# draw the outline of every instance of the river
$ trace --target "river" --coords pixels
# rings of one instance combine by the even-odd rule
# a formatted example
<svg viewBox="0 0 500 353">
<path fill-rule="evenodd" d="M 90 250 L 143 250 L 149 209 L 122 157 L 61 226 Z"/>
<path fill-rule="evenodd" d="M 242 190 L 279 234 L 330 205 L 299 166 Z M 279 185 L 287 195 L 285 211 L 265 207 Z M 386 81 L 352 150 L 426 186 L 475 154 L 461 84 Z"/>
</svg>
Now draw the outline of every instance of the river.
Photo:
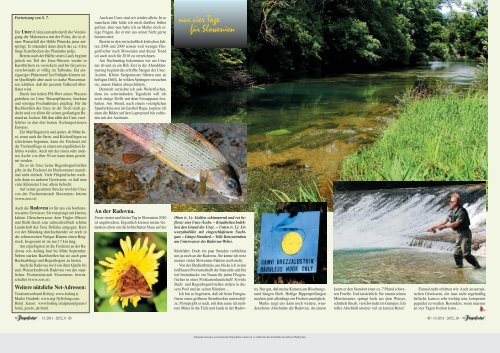
<svg viewBox="0 0 500 353">
<path fill-rule="evenodd" d="M 320 181 L 322 194 L 329 199 L 329 181 L 335 180 L 342 162 L 347 155 L 365 145 L 374 142 L 391 121 L 397 101 L 396 96 L 417 85 L 423 80 L 432 84 L 437 81 L 450 85 L 466 86 L 472 82 L 476 62 L 470 61 L 454 62 L 434 62 L 417 67 L 368 73 L 342 74 L 330 77 L 301 79 L 295 81 L 264 85 L 256 88 L 220 92 L 194 97 L 181 106 L 172 109 L 172 122 L 242 122 L 247 124 L 249 179 L 253 171 L 261 171 L 254 187 L 262 189 L 268 187 L 286 189 L 292 184 L 290 178 L 279 178 L 291 173 L 295 175 L 294 182 L 304 177 Z M 270 176 L 266 185 L 260 176 Z M 249 193 L 254 188 L 250 184 Z"/>
<path fill-rule="evenodd" d="M 377 190 L 337 191 L 334 197 L 333 227 L 334 231 L 333 246 L 333 275 L 334 283 L 459 283 L 486 283 L 486 189 L 483 183 L 472 185 L 458 185 Z M 456 234 L 445 230 L 434 233 L 424 231 L 445 218 L 449 211 L 449 197 L 454 192 L 459 192 L 470 219 L 470 228 L 472 232 L 472 251 L 483 268 L 476 270 L 464 260 L 464 268 L 455 270 L 453 252 Z"/>
<path fill-rule="evenodd" d="M 352 284 L 459 284 L 482 284 L 486 283 L 485 257 L 476 256 L 478 260 L 484 268 L 476 270 L 466 262 L 463 269 L 454 269 L 454 263 L 452 254 L 418 249 L 397 249 L 371 249 L 343 250 L 335 251 L 333 255 L 333 283 Z"/>
</svg>

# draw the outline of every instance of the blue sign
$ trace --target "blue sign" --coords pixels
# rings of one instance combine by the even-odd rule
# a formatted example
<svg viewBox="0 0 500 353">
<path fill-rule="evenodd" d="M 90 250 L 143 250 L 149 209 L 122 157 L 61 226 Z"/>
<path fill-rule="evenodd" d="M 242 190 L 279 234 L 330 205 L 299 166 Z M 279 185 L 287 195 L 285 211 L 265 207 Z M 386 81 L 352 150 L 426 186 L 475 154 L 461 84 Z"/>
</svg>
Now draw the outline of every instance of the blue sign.
<svg viewBox="0 0 500 353">
<path fill-rule="evenodd" d="M 319 227 L 320 211 L 300 212 L 294 217 L 290 217 L 290 213 L 270 214 L 262 214 L 262 218 L 260 238 L 260 249 L 259 253 L 257 273 L 261 274 L 282 273 L 316 273 L 317 269 L 318 242 L 319 240 Z"/>
</svg>

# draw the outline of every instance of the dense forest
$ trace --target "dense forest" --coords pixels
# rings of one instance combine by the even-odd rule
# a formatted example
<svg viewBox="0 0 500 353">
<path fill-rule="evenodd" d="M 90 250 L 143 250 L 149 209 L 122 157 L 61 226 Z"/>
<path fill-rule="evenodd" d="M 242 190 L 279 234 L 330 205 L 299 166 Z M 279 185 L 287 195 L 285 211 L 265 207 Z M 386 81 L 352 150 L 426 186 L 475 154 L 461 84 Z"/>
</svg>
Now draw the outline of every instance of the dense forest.
<svg viewBox="0 0 500 353">
<path fill-rule="evenodd" d="M 289 0 L 248 0 L 248 48 L 192 49 L 172 48 L 172 81 L 174 103 L 195 94 L 216 90 L 247 87 L 255 84 L 304 76 L 328 75 L 333 73 L 412 65 L 433 60 L 446 60 L 464 57 L 471 58 L 487 57 L 488 0 L 463 1 L 459 0 L 315 0 L 308 1 Z"/>
</svg>

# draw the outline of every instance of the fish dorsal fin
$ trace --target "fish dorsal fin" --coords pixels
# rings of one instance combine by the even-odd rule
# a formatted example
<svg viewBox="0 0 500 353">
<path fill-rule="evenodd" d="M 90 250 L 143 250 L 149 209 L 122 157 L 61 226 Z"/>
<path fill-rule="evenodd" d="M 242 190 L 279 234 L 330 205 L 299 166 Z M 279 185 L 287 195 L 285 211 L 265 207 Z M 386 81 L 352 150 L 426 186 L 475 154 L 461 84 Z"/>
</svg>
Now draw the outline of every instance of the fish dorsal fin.
<svg viewBox="0 0 500 353">
<path fill-rule="evenodd" d="M 122 156 L 122 161 L 127 164 L 131 164 L 136 162 L 143 158 L 144 156 L 144 155 L 137 153 L 124 153 Z"/>
<path fill-rule="evenodd" d="M 204 170 L 200 171 L 200 185 L 201 195 L 204 196 L 206 192 L 206 188 L 208 176 L 208 171 Z"/>
</svg>

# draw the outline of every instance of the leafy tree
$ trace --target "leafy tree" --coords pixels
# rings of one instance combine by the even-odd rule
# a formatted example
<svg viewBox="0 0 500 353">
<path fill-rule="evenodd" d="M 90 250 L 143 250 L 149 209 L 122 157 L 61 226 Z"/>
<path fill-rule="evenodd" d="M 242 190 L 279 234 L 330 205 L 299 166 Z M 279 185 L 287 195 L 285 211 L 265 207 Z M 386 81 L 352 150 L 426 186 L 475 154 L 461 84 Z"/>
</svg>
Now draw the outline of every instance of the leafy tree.
<svg viewBox="0 0 500 353">
<path fill-rule="evenodd" d="M 255 83 L 307 75 L 326 74 L 337 72 L 416 64 L 431 60 L 446 60 L 453 57 L 462 56 L 474 58 L 487 57 L 488 43 L 488 0 L 474 0 L 466 2 L 459 0 L 318 0 L 310 1 L 288 0 L 248 0 L 247 24 L 248 46 L 244 49 L 221 48 L 217 49 L 172 49 L 172 80 L 175 98 L 185 98 L 195 93 L 224 89 L 246 87 Z"/>
<path fill-rule="evenodd" d="M 320 51 L 323 46 L 322 27 L 322 19 L 318 12 L 321 7 L 321 2 L 310 3 L 292 0 L 277 0 L 257 1 L 249 1 L 253 14 L 258 13 L 260 23 L 256 40 L 260 41 L 260 46 L 249 46 L 254 51 L 250 54 L 254 60 L 269 68 L 269 71 L 285 76 L 310 72 L 311 68 L 318 67 L 318 63 L 322 60 Z"/>
<path fill-rule="evenodd" d="M 245 62 L 245 56 L 242 50 L 237 48 L 219 48 L 213 49 L 205 48 L 187 49 L 173 48 L 171 57 L 172 59 L 172 76 L 173 98 L 188 98 L 190 94 L 207 90 L 213 90 L 244 87 L 250 85 L 253 81 L 246 71 Z"/>
<path fill-rule="evenodd" d="M 353 63 L 377 63 L 382 57 L 377 53 L 380 48 L 380 41 L 371 35 L 366 23 L 354 18 L 345 18 L 334 22 L 328 26 L 328 31 L 332 39 L 334 55 L 338 58 L 343 58 L 339 62 L 346 61 Z"/>
<path fill-rule="evenodd" d="M 450 33 L 450 43 L 453 52 L 460 56 L 464 56 L 473 58 L 484 57 L 488 57 L 488 6 L 486 0 L 473 0 L 475 1 L 464 3 L 461 7 L 461 11 L 452 11 L 449 16 L 448 22 L 448 26 Z"/>
</svg>

